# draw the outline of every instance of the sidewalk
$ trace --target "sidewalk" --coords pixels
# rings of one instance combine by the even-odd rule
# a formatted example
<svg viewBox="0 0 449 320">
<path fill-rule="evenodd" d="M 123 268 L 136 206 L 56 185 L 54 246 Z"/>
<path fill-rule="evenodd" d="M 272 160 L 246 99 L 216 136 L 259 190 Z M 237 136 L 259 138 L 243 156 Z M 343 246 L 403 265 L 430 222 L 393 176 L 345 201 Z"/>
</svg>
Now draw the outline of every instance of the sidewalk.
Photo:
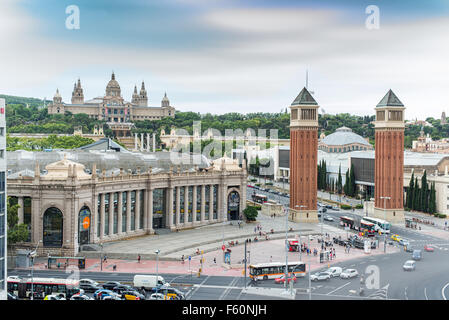
<svg viewBox="0 0 449 320">
<path fill-rule="evenodd" d="M 231 247 L 231 262 L 236 268 L 229 269 L 229 266 L 223 264 L 223 251 L 220 249 L 206 252 L 202 255 L 191 254 L 191 260 L 189 264 L 188 254 L 183 264 L 179 259 L 181 255 L 176 261 L 159 260 L 158 264 L 154 259 L 148 260 L 143 258 L 139 264 L 136 258 L 129 260 L 108 258 L 106 263 L 103 263 L 103 272 L 146 273 L 156 273 L 156 265 L 159 273 L 174 274 L 181 274 L 194 277 L 198 275 L 198 270 L 202 268 L 202 275 L 227 276 L 243 276 L 244 265 L 241 263 L 244 258 L 244 241 L 239 245 Z M 285 233 L 282 238 L 273 240 L 253 242 L 247 245 L 248 255 L 247 253 L 248 265 L 253 264 L 267 262 L 285 262 Z M 323 263 L 319 263 L 319 256 L 309 255 L 302 253 L 300 258 L 300 252 L 288 252 L 288 261 L 302 261 L 310 264 L 312 271 L 330 265 L 357 258 L 368 256 L 373 256 L 383 254 L 383 244 L 381 241 L 380 248 L 371 250 L 371 254 L 366 254 L 363 250 L 352 248 L 349 253 L 345 253 L 343 247 L 334 244 L 336 255 L 336 259 Z M 330 240 L 334 236 L 341 235 L 342 239 L 346 239 L 346 231 L 325 225 L 324 232 L 330 234 Z M 100 271 L 100 259 L 87 258 L 86 261 L 86 271 Z M 308 243 L 311 249 L 317 248 L 319 252 L 321 246 L 315 238 Z M 35 263 L 35 270 L 45 270 L 45 262 Z M 399 248 L 387 246 L 387 254 L 398 252 Z M 307 243 L 307 236 L 301 236 L 301 242 Z M 204 257 L 204 262 L 201 266 L 200 259 Z M 112 271 L 114 264 L 117 268 L 116 271 Z M 289 238 L 295 238 L 294 234 L 290 234 Z M 213 262 L 215 257 L 216 263 Z"/>
</svg>

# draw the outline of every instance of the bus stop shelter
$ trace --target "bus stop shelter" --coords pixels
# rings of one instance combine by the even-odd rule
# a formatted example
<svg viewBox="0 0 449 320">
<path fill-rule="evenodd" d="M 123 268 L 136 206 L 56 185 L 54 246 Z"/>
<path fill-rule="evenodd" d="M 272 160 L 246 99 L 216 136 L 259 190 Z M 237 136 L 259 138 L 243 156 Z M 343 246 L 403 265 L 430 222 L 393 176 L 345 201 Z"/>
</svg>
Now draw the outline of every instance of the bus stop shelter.
<svg viewBox="0 0 449 320">
<path fill-rule="evenodd" d="M 85 257 L 70 257 L 54 256 L 50 256 L 48 257 L 48 261 L 47 268 L 50 269 L 55 268 L 59 269 L 62 268 L 64 269 L 70 266 L 76 266 L 80 269 L 85 269 Z"/>
</svg>

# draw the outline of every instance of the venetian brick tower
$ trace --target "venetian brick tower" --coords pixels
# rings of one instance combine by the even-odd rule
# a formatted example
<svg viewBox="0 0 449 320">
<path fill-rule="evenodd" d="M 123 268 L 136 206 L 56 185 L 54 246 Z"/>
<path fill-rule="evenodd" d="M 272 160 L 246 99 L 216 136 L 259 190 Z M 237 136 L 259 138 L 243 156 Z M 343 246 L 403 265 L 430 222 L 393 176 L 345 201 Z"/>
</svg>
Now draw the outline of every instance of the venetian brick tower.
<svg viewBox="0 0 449 320">
<path fill-rule="evenodd" d="M 390 89 L 376 107 L 375 134 L 375 193 L 374 216 L 392 222 L 397 222 L 404 221 L 403 200 L 403 176 L 404 154 L 404 113 L 405 107 L 393 92 Z M 383 197 L 390 198 L 385 200 Z"/>
<path fill-rule="evenodd" d="M 290 126 L 290 208 L 291 220 L 297 222 L 318 222 L 317 211 L 317 167 L 318 145 L 318 110 L 319 106 L 307 89 L 303 88 L 290 107 L 291 111 Z"/>
</svg>

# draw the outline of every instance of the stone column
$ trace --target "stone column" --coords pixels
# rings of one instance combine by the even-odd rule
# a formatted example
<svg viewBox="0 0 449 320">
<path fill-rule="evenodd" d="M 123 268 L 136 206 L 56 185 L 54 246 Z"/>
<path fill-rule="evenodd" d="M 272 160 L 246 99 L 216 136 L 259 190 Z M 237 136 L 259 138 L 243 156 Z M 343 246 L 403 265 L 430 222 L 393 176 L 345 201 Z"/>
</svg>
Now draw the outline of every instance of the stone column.
<svg viewBox="0 0 449 320">
<path fill-rule="evenodd" d="M 135 144 L 135 148 L 134 148 L 137 152 L 138 148 L 138 137 L 136 132 L 135 134 L 135 139 L 134 140 Z"/>
<path fill-rule="evenodd" d="M 176 189 L 176 225 L 177 227 L 180 226 L 180 193 L 180 188 L 182 188 L 178 186 Z"/>
<path fill-rule="evenodd" d="M 19 204 L 18 213 L 18 223 L 20 224 L 24 223 L 24 197 L 18 197 L 18 206 Z"/>
<path fill-rule="evenodd" d="M 122 211 L 123 203 L 123 192 L 119 192 L 118 195 L 118 211 L 117 228 L 117 232 L 119 235 L 123 233 L 122 228 L 122 219 L 123 209 Z"/>
<path fill-rule="evenodd" d="M 156 150 L 156 136 L 154 132 L 152 136 L 153 144 L 153 152 L 157 151 Z"/>
<path fill-rule="evenodd" d="M 37 194 L 36 197 L 32 197 L 31 201 L 32 205 L 31 216 L 31 242 L 34 243 L 38 243 L 36 242 L 43 238 L 42 237 L 43 231 L 41 226 L 43 225 L 42 220 L 44 220 L 40 218 L 40 214 L 44 214 L 44 212 L 40 212 L 40 205 L 39 194 Z"/>
<path fill-rule="evenodd" d="M 141 133 L 141 142 L 140 151 L 142 152 L 144 149 L 144 135 L 145 134 Z"/>
<path fill-rule="evenodd" d="M 184 225 L 188 224 L 189 223 L 188 219 L 189 201 L 189 186 L 185 186 L 184 197 Z"/>
<path fill-rule="evenodd" d="M 149 152 L 150 150 L 150 136 L 148 132 L 146 135 L 147 140 L 146 138 L 147 142 L 146 151 Z"/>
<path fill-rule="evenodd" d="M 168 203 L 166 207 L 167 209 L 168 207 L 168 226 L 171 230 L 174 228 L 173 221 L 173 188 L 166 188 Z"/>
<path fill-rule="evenodd" d="M 153 190 L 155 189 L 149 189 L 148 196 L 148 210 L 149 216 L 148 214 L 147 228 L 150 234 L 154 234 L 153 223 Z"/>
<path fill-rule="evenodd" d="M 114 203 L 114 193 L 109 193 L 109 225 L 108 236 L 110 236 L 113 234 L 114 214 L 114 207 L 113 209 Z"/>
<path fill-rule="evenodd" d="M 135 223 L 134 221 L 135 226 L 135 230 L 139 230 L 141 228 L 140 223 L 140 217 L 141 205 L 140 203 L 141 199 L 140 194 L 141 196 L 141 190 L 136 190 L 136 195 L 135 199 L 136 203 L 135 208 Z"/>
<path fill-rule="evenodd" d="M 127 212 L 126 219 L 126 233 L 130 233 L 131 231 L 131 192 L 133 191 L 129 190 L 127 193 L 127 204 L 126 208 Z"/>
<path fill-rule="evenodd" d="M 205 224 L 205 205 L 206 201 L 205 196 L 205 190 L 206 186 L 204 185 L 202 185 L 201 188 L 201 220 L 201 224 Z"/>
<path fill-rule="evenodd" d="M 149 210 L 148 199 L 148 195 L 149 191 L 150 190 L 146 189 L 144 191 L 144 197 L 143 201 L 144 209 L 144 213 L 143 226 L 140 227 L 147 233 L 149 232 L 148 229 Z"/>
<path fill-rule="evenodd" d="M 213 202 L 214 204 L 213 199 L 213 185 L 210 185 L 210 189 L 209 198 L 210 199 L 209 204 L 209 221 L 213 221 Z"/>
<path fill-rule="evenodd" d="M 197 223 L 197 185 L 193 186 L 192 206 L 192 221 L 195 226 Z"/>
<path fill-rule="evenodd" d="M 101 242 L 102 241 L 104 237 L 104 233 L 105 217 L 105 194 L 100 194 L 100 232 L 99 237 Z"/>
</svg>

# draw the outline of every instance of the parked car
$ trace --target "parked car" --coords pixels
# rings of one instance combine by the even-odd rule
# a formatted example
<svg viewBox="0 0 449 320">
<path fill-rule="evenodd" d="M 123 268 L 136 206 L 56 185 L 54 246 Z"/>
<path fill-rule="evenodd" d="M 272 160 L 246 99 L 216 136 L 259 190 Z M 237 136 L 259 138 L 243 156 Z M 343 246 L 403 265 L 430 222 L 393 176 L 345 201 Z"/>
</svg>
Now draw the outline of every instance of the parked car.
<svg viewBox="0 0 449 320">
<path fill-rule="evenodd" d="M 45 300 L 66 300 L 64 296 L 58 295 L 46 295 L 44 299 Z"/>
<path fill-rule="evenodd" d="M 327 204 L 326 206 L 325 204 L 325 208 L 330 209 L 332 209 L 332 205 Z"/>
<path fill-rule="evenodd" d="M 102 284 L 102 286 L 104 289 L 111 290 L 115 287 L 120 286 L 121 284 L 120 282 L 116 281 L 109 281 L 107 282 Z"/>
<path fill-rule="evenodd" d="M 284 275 L 280 276 L 281 277 L 275 279 L 275 283 L 280 284 L 286 283 L 285 282 L 285 275 Z M 297 279 L 295 275 L 291 276 L 292 275 L 289 275 L 287 281 L 287 283 L 290 283 L 292 279 L 295 284 L 297 281 Z"/>
<path fill-rule="evenodd" d="M 314 274 L 313 273 L 310 277 L 310 280 L 313 281 L 329 280 L 331 276 L 329 273 L 325 272 L 318 272 Z"/>
<path fill-rule="evenodd" d="M 92 300 L 94 299 L 88 296 L 89 295 L 81 294 L 77 294 L 73 295 L 70 299 L 71 300 Z"/>
<path fill-rule="evenodd" d="M 92 283 L 80 283 L 79 285 L 80 289 L 82 289 L 86 292 L 94 292 L 98 290 L 104 288 L 100 285 L 97 285 Z"/>
<path fill-rule="evenodd" d="M 358 271 L 355 269 L 346 269 L 340 274 L 340 278 L 344 279 L 353 278 L 358 276 Z"/>
<path fill-rule="evenodd" d="M 157 293 L 162 293 L 167 296 L 167 295 L 170 297 L 174 297 L 175 299 L 184 300 L 185 298 L 185 294 L 179 290 L 175 288 L 168 285 L 162 285 L 156 290 L 159 292 Z M 155 287 L 153 290 L 154 292 L 156 289 Z"/>
<path fill-rule="evenodd" d="M 331 275 L 331 277 L 339 277 L 340 275 L 343 271 L 344 270 L 340 267 L 332 267 L 328 269 L 325 271 Z"/>
<path fill-rule="evenodd" d="M 338 207 L 332 207 L 332 210 L 336 211 L 340 211 L 340 208 Z"/>
<path fill-rule="evenodd" d="M 165 300 L 165 295 L 161 293 L 154 293 L 150 295 L 149 300 Z"/>
<path fill-rule="evenodd" d="M 426 252 L 434 252 L 434 248 L 432 246 L 426 245 L 425 244 L 424 249 Z"/>
<path fill-rule="evenodd" d="M 134 289 L 133 287 L 128 285 L 120 284 L 112 289 L 113 292 L 120 294 L 124 291 L 135 291 L 135 287 Z"/>
<path fill-rule="evenodd" d="M 410 246 L 405 246 L 405 251 L 408 252 L 412 253 L 415 249 L 411 246 L 409 245 Z"/>
<path fill-rule="evenodd" d="M 108 296 L 112 296 L 114 297 L 118 296 L 118 294 L 110 290 L 105 289 L 101 289 L 94 292 L 93 297 L 96 300 L 104 300 L 104 298 Z"/>
<path fill-rule="evenodd" d="M 411 260 L 409 260 L 405 262 L 403 266 L 403 270 L 406 271 L 414 271 L 415 269 L 415 265 L 416 265 L 415 261 Z"/>
<path fill-rule="evenodd" d="M 93 280 L 89 279 L 80 279 L 79 281 L 80 285 L 83 284 L 92 284 L 97 286 L 101 285 L 99 283 Z"/>
<path fill-rule="evenodd" d="M 327 215 L 325 215 L 323 219 L 326 221 L 334 221 L 334 220 L 331 216 Z"/>
<path fill-rule="evenodd" d="M 412 259 L 415 260 L 421 260 L 422 258 L 422 251 L 420 250 L 414 250 L 412 254 Z"/>
<path fill-rule="evenodd" d="M 125 300 L 145 300 L 145 296 L 135 290 L 130 290 L 126 291 L 126 290 L 121 292 L 121 298 Z"/>
</svg>

